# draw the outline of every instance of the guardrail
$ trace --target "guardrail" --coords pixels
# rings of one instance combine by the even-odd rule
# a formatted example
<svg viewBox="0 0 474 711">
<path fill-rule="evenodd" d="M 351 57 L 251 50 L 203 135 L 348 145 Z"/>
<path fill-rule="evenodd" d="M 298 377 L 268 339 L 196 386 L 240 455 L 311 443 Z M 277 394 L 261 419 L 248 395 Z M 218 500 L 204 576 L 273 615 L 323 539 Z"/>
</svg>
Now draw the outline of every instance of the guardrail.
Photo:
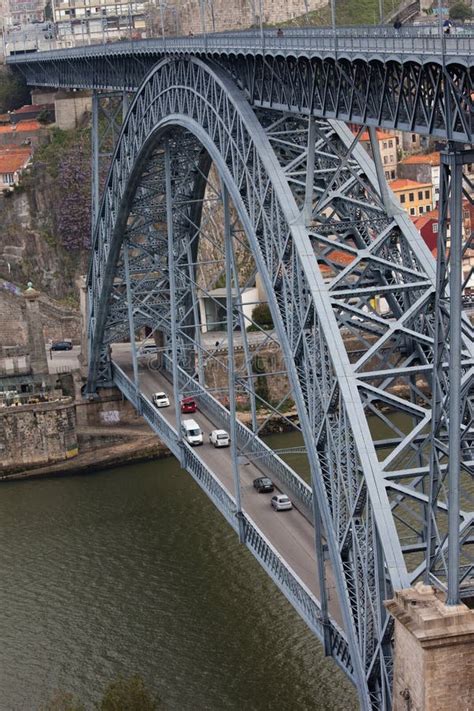
<svg viewBox="0 0 474 711">
<path fill-rule="evenodd" d="M 263 534 L 253 520 L 243 511 L 241 515 L 243 532 L 243 542 L 294 608 L 320 640 L 328 642 L 330 654 L 347 675 L 353 680 L 353 670 L 347 641 L 342 631 L 333 620 L 323 620 L 319 601 Z M 236 532 L 239 531 L 236 502 L 224 485 L 220 482 L 194 449 L 182 441 L 178 442 L 176 430 L 168 424 L 160 413 L 145 396 L 138 392 L 132 382 L 120 367 L 113 363 L 112 367 L 113 381 L 123 394 L 144 417 L 163 442 L 174 454 L 177 449 L 177 456 L 182 466 L 191 475 Z M 204 399 L 200 393 L 200 406 Z"/>
<path fill-rule="evenodd" d="M 313 523 L 313 497 L 311 487 L 269 447 L 237 418 L 236 423 L 238 446 L 250 460 L 254 454 L 259 468 L 263 469 L 288 493 L 292 495 L 298 509 Z M 183 369 L 179 368 L 179 388 L 199 399 L 200 409 L 212 419 L 223 424 L 228 430 L 230 427 L 230 411 L 223 405 L 195 380 L 186 373 Z M 165 354 L 163 361 L 169 374 L 171 371 L 171 362 L 169 356 Z"/>
<path fill-rule="evenodd" d="M 250 52 L 255 53 L 268 52 L 288 54 L 304 54 L 338 53 L 414 55 L 473 55 L 474 45 L 474 30 L 460 26 L 453 28 L 449 36 L 440 35 L 438 25 L 423 27 L 406 27 L 396 30 L 392 27 L 378 26 L 339 28 L 334 32 L 331 28 L 308 28 L 284 29 L 283 36 L 278 36 L 276 30 L 260 32 L 253 31 L 235 32 L 160 39 L 130 40 L 108 44 L 90 45 L 67 49 L 53 49 L 36 53 L 44 60 L 63 57 L 72 58 L 76 57 L 125 55 L 185 53 L 206 53 L 210 51 L 226 53 Z M 9 62 L 16 63 L 33 60 L 30 56 L 15 55 Z M 17 46 L 15 51 L 21 51 L 21 46 Z"/>
</svg>

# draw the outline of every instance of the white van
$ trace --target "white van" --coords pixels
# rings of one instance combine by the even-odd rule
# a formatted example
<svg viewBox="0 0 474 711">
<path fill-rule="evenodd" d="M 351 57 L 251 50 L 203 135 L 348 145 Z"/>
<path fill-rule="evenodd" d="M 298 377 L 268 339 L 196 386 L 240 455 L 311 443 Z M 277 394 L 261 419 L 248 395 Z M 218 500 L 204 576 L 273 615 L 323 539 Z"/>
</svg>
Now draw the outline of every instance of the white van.
<svg viewBox="0 0 474 711">
<path fill-rule="evenodd" d="M 181 428 L 183 439 L 193 446 L 203 444 L 203 434 L 199 426 L 194 419 L 187 419 L 182 421 Z"/>
</svg>

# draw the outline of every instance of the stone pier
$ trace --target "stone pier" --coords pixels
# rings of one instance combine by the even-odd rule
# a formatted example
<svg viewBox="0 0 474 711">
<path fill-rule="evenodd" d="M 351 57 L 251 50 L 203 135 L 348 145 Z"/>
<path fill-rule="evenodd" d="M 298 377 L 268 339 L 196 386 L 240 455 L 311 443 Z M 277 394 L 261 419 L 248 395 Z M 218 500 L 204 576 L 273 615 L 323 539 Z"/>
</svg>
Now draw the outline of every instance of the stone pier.
<svg viewBox="0 0 474 711">
<path fill-rule="evenodd" d="M 447 606 L 439 593 L 435 592 L 433 588 L 419 583 L 416 587 L 396 592 L 393 599 L 385 603 L 395 621 L 393 711 L 474 711 L 474 612 L 465 605 Z"/>
</svg>

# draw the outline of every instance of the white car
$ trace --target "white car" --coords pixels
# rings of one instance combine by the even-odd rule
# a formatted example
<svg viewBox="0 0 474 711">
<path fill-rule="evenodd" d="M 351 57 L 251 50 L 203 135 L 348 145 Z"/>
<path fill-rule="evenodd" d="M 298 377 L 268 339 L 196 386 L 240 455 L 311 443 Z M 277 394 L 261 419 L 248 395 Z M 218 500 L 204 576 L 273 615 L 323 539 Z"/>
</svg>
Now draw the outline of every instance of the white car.
<svg viewBox="0 0 474 711">
<path fill-rule="evenodd" d="M 273 496 L 271 500 L 271 504 L 273 508 L 277 511 L 290 510 L 293 508 L 292 503 L 288 496 L 283 494 L 279 494 Z"/>
<path fill-rule="evenodd" d="M 230 444 L 230 439 L 229 434 L 224 430 L 218 429 L 213 431 L 209 435 L 209 442 L 215 447 L 228 447 Z"/>
<path fill-rule="evenodd" d="M 168 396 L 163 392 L 158 392 L 153 394 L 152 399 L 153 404 L 158 408 L 170 406 L 170 402 Z"/>
</svg>

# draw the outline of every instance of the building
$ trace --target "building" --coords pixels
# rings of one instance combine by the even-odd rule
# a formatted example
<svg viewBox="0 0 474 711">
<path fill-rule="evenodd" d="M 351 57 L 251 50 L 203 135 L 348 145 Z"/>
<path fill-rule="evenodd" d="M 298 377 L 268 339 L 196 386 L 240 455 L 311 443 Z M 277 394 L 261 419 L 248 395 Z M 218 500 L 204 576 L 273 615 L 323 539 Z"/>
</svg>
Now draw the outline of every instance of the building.
<svg viewBox="0 0 474 711">
<path fill-rule="evenodd" d="M 40 21 L 43 19 L 45 2 L 42 0 L 3 0 L 4 23 L 6 27 L 11 27 L 21 25 L 26 25 L 34 21 Z"/>
<path fill-rule="evenodd" d="M 45 143 L 48 139 L 48 134 L 47 129 L 42 126 L 37 120 L 30 121 L 22 121 L 14 125 L 0 125 L 0 146 L 31 146 L 34 148 L 41 144 Z"/>
<path fill-rule="evenodd" d="M 431 182 L 433 186 L 433 202 L 436 207 L 439 201 L 440 171 L 440 152 L 433 152 L 426 154 L 420 154 L 409 156 L 399 162 L 399 177 L 407 178 L 423 182 Z M 467 164 L 464 168 L 464 172 L 471 182 L 474 183 L 474 164 Z M 468 186 L 464 185 L 465 190 Z"/>
<path fill-rule="evenodd" d="M 415 226 L 420 233 L 425 243 L 436 258 L 437 254 L 438 234 L 439 225 L 438 223 L 439 217 L 439 213 L 438 209 L 434 209 L 417 217 L 411 217 Z M 472 228 L 474 225 L 474 210 L 466 199 L 463 203 L 462 235 L 464 240 L 473 232 Z M 474 267 L 474 249 L 465 249 L 463 260 L 463 280 L 469 279 L 468 287 L 474 286 L 474 275 L 470 274 Z M 446 227 L 447 233 L 447 244 L 449 249 L 450 239 L 450 221 L 448 215 Z"/>
<path fill-rule="evenodd" d="M 434 152 L 427 154 L 420 154 L 408 156 L 399 162 L 399 177 L 425 183 L 431 183 L 433 187 L 433 202 L 436 207 L 439 201 L 440 169 L 440 156 L 439 152 Z"/>
<path fill-rule="evenodd" d="M 406 209 L 410 216 L 418 216 L 430 211 L 433 209 L 433 187 L 431 183 L 427 182 L 421 182 L 400 178 L 389 182 L 389 186 L 399 200 L 400 204 Z"/>
<path fill-rule="evenodd" d="M 32 158 L 32 151 L 30 146 L 16 147 L 0 148 L 0 191 L 8 191 L 18 184 L 22 173 L 30 163 Z"/>
<path fill-rule="evenodd" d="M 54 122 L 55 116 L 54 117 L 55 110 L 54 103 L 52 104 L 45 104 L 37 105 L 33 104 L 25 105 L 20 108 L 10 112 L 10 119 L 12 124 L 17 124 L 17 123 L 29 120 L 35 120 L 39 118 L 46 123 Z"/>
<path fill-rule="evenodd" d="M 58 41 L 67 45 L 76 44 L 87 44 L 117 40 L 121 38 L 142 38 L 145 33 L 145 2 L 137 1 L 119 4 L 104 0 L 94 3 L 89 0 L 52 0 L 53 19 L 56 24 Z"/>
<path fill-rule="evenodd" d="M 395 134 L 376 129 L 376 133 L 380 154 L 385 175 L 387 180 L 394 180 L 397 176 L 397 163 L 398 165 L 397 152 L 398 140 Z M 364 131 L 360 137 L 360 141 L 371 156 L 371 149 L 369 131 Z M 355 135 L 357 132 L 357 127 L 352 128 Z"/>
<path fill-rule="evenodd" d="M 222 288 L 216 288 L 206 293 L 199 296 L 199 306 L 203 334 L 209 331 L 224 331 L 226 327 L 226 287 Z M 257 287 L 250 287 L 242 290 L 240 296 L 242 307 L 242 311 L 246 319 L 250 319 L 254 308 L 260 303 L 258 293 Z M 237 298 L 237 292 L 233 288 L 233 299 Z M 250 325 L 250 320 L 246 322 Z"/>
</svg>

